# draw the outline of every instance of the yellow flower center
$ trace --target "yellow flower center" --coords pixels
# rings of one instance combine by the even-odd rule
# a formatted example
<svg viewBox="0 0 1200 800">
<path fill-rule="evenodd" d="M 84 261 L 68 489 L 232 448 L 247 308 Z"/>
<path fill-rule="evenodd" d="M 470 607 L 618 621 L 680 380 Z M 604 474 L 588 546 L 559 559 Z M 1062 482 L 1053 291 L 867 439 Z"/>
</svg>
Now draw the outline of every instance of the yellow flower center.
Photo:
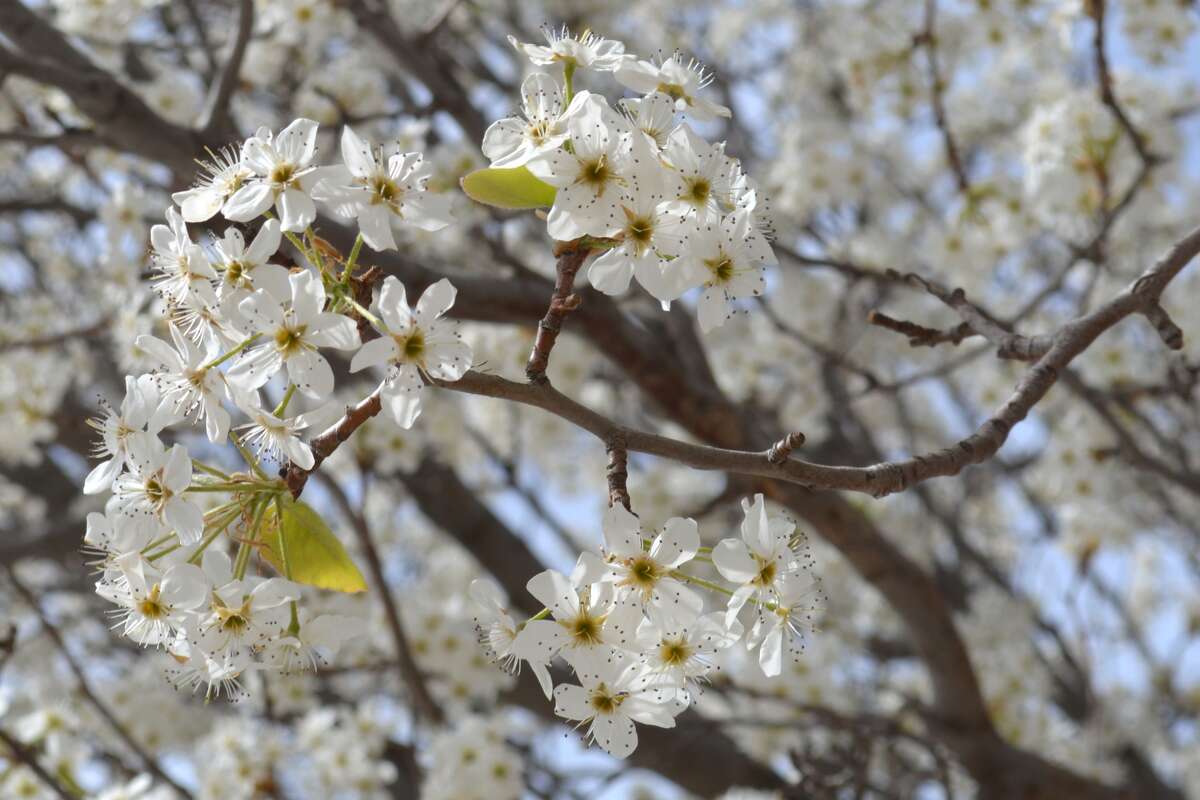
<svg viewBox="0 0 1200 800">
<path fill-rule="evenodd" d="M 420 363 L 426 350 L 426 344 L 424 334 L 420 329 L 406 336 L 400 335 L 392 336 L 404 361 Z"/>
<path fill-rule="evenodd" d="M 660 644 L 659 653 L 659 657 L 663 664 L 673 667 L 680 666 L 686 663 L 692 654 L 692 648 L 682 639 L 675 640 L 665 640 Z"/>
<path fill-rule="evenodd" d="M 281 328 L 276 331 L 274 338 L 275 343 L 279 351 L 286 355 L 291 355 L 299 351 L 303 345 L 303 335 L 307 326 L 302 326 L 298 328 Z"/>
<path fill-rule="evenodd" d="M 618 709 L 625 698 L 625 694 L 614 693 L 602 682 L 595 687 L 592 692 L 590 698 L 590 702 L 593 708 L 600 714 L 612 714 Z"/>
<path fill-rule="evenodd" d="M 275 165 L 272 169 L 269 178 L 269 182 L 282 186 L 289 186 L 294 180 L 296 172 L 296 168 L 292 163 L 285 162 Z"/>
<path fill-rule="evenodd" d="M 760 570 L 752 582 L 759 586 L 764 587 L 771 585 L 774 581 L 777 574 L 777 567 L 774 560 L 768 560 L 755 556 L 757 562 Z"/>
<path fill-rule="evenodd" d="M 593 646 L 601 643 L 601 633 L 604 620 L 604 616 L 595 617 L 583 610 L 577 617 L 566 624 L 575 646 Z"/>
<path fill-rule="evenodd" d="M 151 589 L 147 596 L 138 604 L 138 610 L 141 615 L 149 619 L 159 619 L 165 616 L 169 610 L 167 606 L 161 602 L 160 597 L 161 588 L 159 584 L 155 584 Z"/>
<path fill-rule="evenodd" d="M 732 260 L 722 252 L 717 258 L 711 259 L 704 262 L 706 266 L 713 276 L 715 282 L 720 283 L 728 282 L 734 275 L 734 266 Z"/>
</svg>

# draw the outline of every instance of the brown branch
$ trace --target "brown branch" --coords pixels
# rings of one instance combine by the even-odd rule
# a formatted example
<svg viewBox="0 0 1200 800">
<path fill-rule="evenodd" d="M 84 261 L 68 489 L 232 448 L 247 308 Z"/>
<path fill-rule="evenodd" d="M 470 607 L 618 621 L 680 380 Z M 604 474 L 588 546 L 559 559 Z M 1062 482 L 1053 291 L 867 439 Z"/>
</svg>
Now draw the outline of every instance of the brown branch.
<svg viewBox="0 0 1200 800">
<path fill-rule="evenodd" d="M 1146 318 L 1154 327 L 1165 345 L 1172 350 L 1182 350 L 1184 343 L 1184 336 L 1182 331 L 1159 303 L 1153 303 L 1143 313 Z"/>
<path fill-rule="evenodd" d="M 309 477 L 340 445 L 351 437 L 355 431 L 373 417 L 379 414 L 382 409 L 380 387 L 355 406 L 349 406 L 341 420 L 309 443 L 314 459 L 313 467 L 306 470 L 290 462 L 280 470 L 280 475 L 294 498 L 299 498 Z"/>
<path fill-rule="evenodd" d="M 973 335 L 981 336 L 997 348 L 997 356 L 1001 358 L 1032 361 L 1044 355 L 1050 348 L 1053 340 L 1049 337 L 1028 337 L 1012 332 L 1010 328 L 967 300 L 964 290 L 959 287 L 951 290 L 939 283 L 925 278 L 915 273 L 902 273 L 889 269 L 886 274 L 893 279 L 924 290 L 956 312 L 962 320 L 961 324 L 947 331 L 940 331 L 909 322 L 893 319 L 874 311 L 868 318 L 871 323 L 908 335 L 910 346 L 931 346 L 945 342 L 957 344 Z"/>
<path fill-rule="evenodd" d="M 612 436 L 623 436 L 627 449 L 671 459 L 699 469 L 720 470 L 783 480 L 814 488 L 859 491 L 880 497 L 903 490 L 929 478 L 954 475 L 995 455 L 1012 429 L 1044 397 L 1070 362 L 1092 344 L 1101 334 L 1131 314 L 1143 314 L 1158 303 L 1164 287 L 1200 250 L 1200 227 L 1181 240 L 1128 289 L 1094 311 L 1067 323 L 1045 339 L 1051 345 L 1022 379 L 1007 402 L 973 434 L 946 449 L 900 461 L 886 462 L 867 467 L 828 466 L 789 458 L 778 465 L 768 460 L 769 451 L 752 452 L 693 444 L 623 427 L 558 392 L 547 384 L 522 384 L 471 371 L 456 383 L 436 383 L 447 389 L 511 400 L 547 410 L 608 441 Z"/>
<path fill-rule="evenodd" d="M 1056 333 L 1027 340 L 1050 344 L 1020 382 L 1006 403 L 973 434 L 945 449 L 899 461 L 885 462 L 866 467 L 830 466 L 789 458 L 778 464 L 770 461 L 770 450 L 754 452 L 694 444 L 624 427 L 558 392 L 547 382 L 519 383 L 469 370 L 458 382 L 431 381 L 435 385 L 455 391 L 504 399 L 548 410 L 607 442 L 618 436 L 629 450 L 659 456 L 699 469 L 723 471 L 783 480 L 816 489 L 835 489 L 862 492 L 881 497 L 898 492 L 930 478 L 956 475 L 967 467 L 988 460 L 1001 448 L 1011 431 L 1046 394 L 1065 368 L 1103 333 L 1131 314 L 1147 314 L 1158 305 L 1164 288 L 1200 250 L 1200 227 L 1177 243 L 1126 290 L 1097 309 L 1062 326 Z M 280 472 L 293 496 L 298 497 L 311 472 L 366 421 L 381 412 L 379 389 L 350 409 L 338 423 L 309 443 L 316 460 L 311 471 L 289 464 Z"/>
<path fill-rule="evenodd" d="M 336 503 L 355 531 L 360 546 L 366 558 L 368 567 L 379 600 L 383 607 L 396 652 L 398 669 L 411 695 L 415 715 L 438 725 L 445 719 L 442 710 L 430 693 L 412 652 L 396 602 L 386 578 L 382 560 L 365 517 L 355 509 L 341 486 L 331 478 L 321 476 L 324 487 L 328 489 Z M 364 480 L 364 494 L 367 487 Z"/>
<path fill-rule="evenodd" d="M 773 445 L 767 452 L 767 460 L 772 463 L 776 464 L 780 464 L 784 462 L 789 458 L 792 451 L 803 445 L 806 440 L 805 434 L 798 432 L 792 432 Z"/>
<path fill-rule="evenodd" d="M 936 27 L 936 16 L 937 0 L 926 0 L 925 9 L 924 28 L 916 37 L 915 43 L 924 47 L 927 56 L 931 88 L 931 103 L 934 113 L 936 124 L 940 132 L 947 160 L 954 174 L 959 190 L 964 194 L 969 193 L 971 187 L 959 148 L 950 127 L 943 96 L 946 84 L 941 72 L 938 54 Z"/>
<path fill-rule="evenodd" d="M 191 175 L 195 168 L 194 155 L 203 151 L 204 139 L 197 132 L 170 122 L 157 114 L 138 95 L 95 64 L 53 26 L 19 0 L 0 0 L 0 31 L 20 48 L 19 52 L 0 45 L 0 73 L 7 72 L 58 88 L 85 114 L 92 119 L 97 136 L 112 147 L 125 151 L 134 151 L 145 157 L 160 161 L 180 175 Z"/>
<path fill-rule="evenodd" d="M 610 507 L 619 503 L 631 511 L 631 502 L 627 487 L 628 472 L 627 463 L 628 453 L 623 437 L 617 432 L 606 440 L 606 449 L 608 460 L 606 472 L 609 496 L 608 503 Z"/>
<path fill-rule="evenodd" d="M 199 127 L 207 134 L 213 134 L 224 128 L 232 130 L 233 126 L 229 116 L 229 107 L 232 96 L 238 85 L 241 68 L 254 25 L 254 0 L 239 0 L 236 34 L 223 68 L 211 89 Z M 203 24 L 196 20 L 198 30 L 203 36 Z"/>
<path fill-rule="evenodd" d="M 82 668 L 70 652 L 60 631 L 47 618 L 36 598 L 18 577 L 12 565 L 5 565 L 8 579 L 22 599 L 34 612 L 45 631 L 76 678 L 79 690 L 101 718 L 109 725 L 124 745 L 137 757 L 143 768 L 180 795 L 191 800 L 193 795 L 164 772 L 153 757 L 143 748 L 93 690 Z"/>
<path fill-rule="evenodd" d="M 968 338 L 977 335 L 966 322 L 946 330 L 932 328 L 906 320 L 897 319 L 877 310 L 873 310 L 867 314 L 867 323 L 907 336 L 910 347 L 931 347 L 945 343 L 956 345 Z"/>
<path fill-rule="evenodd" d="M 1120 126 L 1129 137 L 1139 157 L 1144 165 L 1155 164 L 1163 159 L 1150 151 L 1142 134 L 1133 124 L 1115 95 L 1112 74 L 1108 63 L 1105 44 L 1106 0 L 1088 0 L 1086 7 L 1095 22 L 1093 41 L 1093 53 L 1101 100 L 1114 116 Z"/>
<path fill-rule="evenodd" d="M 40 764 L 32 750 L 26 747 L 18 740 L 0 727 L 0 743 L 4 744 L 7 753 L 11 753 L 15 760 L 29 768 L 46 787 L 63 800 L 76 800 L 75 796 L 68 792 L 64 786 Z"/>
<path fill-rule="evenodd" d="M 556 251 L 556 280 L 553 294 L 545 315 L 539 323 L 535 341 L 526 366 L 526 374 L 531 382 L 538 383 L 547 381 L 545 372 L 549 364 L 550 355 L 567 314 L 579 307 L 581 298 L 573 291 L 576 274 L 589 254 L 589 249 L 578 242 L 560 244 Z"/>
</svg>

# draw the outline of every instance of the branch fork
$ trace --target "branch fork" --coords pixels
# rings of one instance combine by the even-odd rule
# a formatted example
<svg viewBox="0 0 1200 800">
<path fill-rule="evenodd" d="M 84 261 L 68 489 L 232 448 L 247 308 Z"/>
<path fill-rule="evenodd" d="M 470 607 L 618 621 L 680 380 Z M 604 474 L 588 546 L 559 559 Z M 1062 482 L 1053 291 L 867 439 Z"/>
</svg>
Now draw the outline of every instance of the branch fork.
<svg viewBox="0 0 1200 800">
<path fill-rule="evenodd" d="M 581 297 L 574 292 L 574 282 L 577 273 L 590 253 L 590 249 L 580 241 L 566 243 L 557 243 L 555 248 L 556 262 L 556 278 L 554 290 L 546 314 L 539 323 L 533 347 L 526 366 L 526 375 L 531 383 L 544 383 L 548 380 L 545 373 L 549 363 L 550 355 L 567 314 L 580 307 Z"/>
</svg>

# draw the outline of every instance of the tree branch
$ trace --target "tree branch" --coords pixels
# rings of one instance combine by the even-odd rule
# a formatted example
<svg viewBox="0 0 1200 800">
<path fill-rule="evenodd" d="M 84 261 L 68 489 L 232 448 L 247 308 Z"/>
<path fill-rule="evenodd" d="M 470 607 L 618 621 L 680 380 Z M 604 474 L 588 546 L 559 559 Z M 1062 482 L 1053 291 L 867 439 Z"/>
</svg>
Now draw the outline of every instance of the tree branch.
<svg viewBox="0 0 1200 800">
<path fill-rule="evenodd" d="M 76 679 L 80 691 L 98 714 L 117 735 L 124 745 L 134 754 L 145 769 L 184 798 L 193 799 L 193 795 L 164 772 L 153 757 L 142 747 L 106 705 L 99 699 L 79 664 L 71 654 L 61 633 L 47 618 L 36 598 L 18 577 L 12 565 L 5 565 L 8 580 L 25 603 L 32 609 Z"/>
<path fill-rule="evenodd" d="M 367 521 L 355 508 L 340 485 L 333 479 L 323 476 L 323 484 L 333 497 L 336 503 L 355 531 L 360 547 L 366 557 L 369 571 L 380 602 L 383 606 L 397 656 L 397 663 L 401 676 L 409 690 L 416 715 L 438 725 L 445 719 L 441 709 L 430 693 L 410 648 L 398 607 L 387 580 L 379 552 L 376 547 Z"/>
<path fill-rule="evenodd" d="M 63 800 L 76 800 L 75 796 L 68 792 L 64 786 L 40 764 L 32 750 L 26 747 L 18 740 L 0 727 L 0 741 L 16 760 L 29 768 L 46 787 Z"/>
<path fill-rule="evenodd" d="M 549 364 L 550 355 L 567 314 L 579 307 L 581 298 L 573 291 L 576 274 L 589 254 L 588 248 L 578 243 L 568 243 L 557 248 L 556 281 L 549 307 L 539 323 L 534 344 L 526 366 L 526 375 L 532 383 L 539 383 L 547 381 L 545 372 Z"/>
<path fill-rule="evenodd" d="M 232 122 L 229 118 L 229 105 L 239 80 L 241 67 L 253 29 L 255 15 L 253 0 L 239 0 L 237 30 L 224 66 L 217 79 L 211 87 L 200 126 L 206 135 L 212 135 L 223 129 L 233 129 Z"/>
</svg>

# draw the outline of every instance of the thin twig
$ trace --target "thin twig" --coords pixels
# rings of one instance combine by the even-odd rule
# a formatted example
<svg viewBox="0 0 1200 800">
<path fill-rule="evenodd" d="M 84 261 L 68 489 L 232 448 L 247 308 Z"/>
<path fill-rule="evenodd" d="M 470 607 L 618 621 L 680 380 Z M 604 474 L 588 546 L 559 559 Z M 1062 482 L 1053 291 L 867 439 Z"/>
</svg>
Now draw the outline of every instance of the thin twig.
<svg viewBox="0 0 1200 800">
<path fill-rule="evenodd" d="M 2 728 L 0 728 L 0 743 L 4 744 L 7 750 L 16 760 L 31 770 L 46 787 L 63 800 L 78 800 L 62 784 L 41 765 L 32 751 Z"/>
<path fill-rule="evenodd" d="M 624 439 L 620 433 L 616 432 L 608 438 L 605 444 L 608 457 L 606 472 L 609 496 L 608 503 L 610 507 L 619 504 L 631 511 L 631 502 L 627 487 L 628 473 L 628 453 Z"/>
<path fill-rule="evenodd" d="M 200 128 L 207 133 L 213 133 L 224 124 L 228 115 L 229 105 L 233 94 L 238 84 L 241 68 L 254 25 L 254 0 L 239 0 L 237 31 L 224 66 L 213 86 L 212 84 Z"/>
<path fill-rule="evenodd" d="M 937 0 L 926 0 L 924 27 L 915 42 L 925 47 L 930 75 L 931 93 L 931 101 L 936 123 L 942 138 L 947 160 L 954 174 L 958 188 L 964 195 L 970 192 L 970 184 L 959 147 L 951 129 L 943 97 L 945 82 L 940 69 L 936 28 Z"/>
<path fill-rule="evenodd" d="M 531 382 L 538 383 L 547 381 L 545 373 L 549 363 L 550 355 L 567 314 L 580 306 L 580 297 L 573 292 L 575 276 L 590 252 L 588 248 L 579 243 L 568 243 L 559 247 L 557 252 L 555 288 L 547 312 L 539 324 L 534 344 L 526 366 L 526 374 Z"/>
<path fill-rule="evenodd" d="M 136 741 L 128 730 L 99 698 L 92 688 L 82 668 L 71 654 L 61 633 L 47 618 L 36 598 L 17 576 L 14 567 L 5 564 L 8 579 L 25 603 L 30 606 L 77 680 L 79 690 L 99 715 L 116 733 L 125 746 L 135 755 L 148 772 L 185 798 L 193 798 L 192 794 L 165 773 L 154 758 Z"/>
<path fill-rule="evenodd" d="M 321 475 L 322 485 L 327 488 L 355 532 L 361 549 L 366 557 L 368 568 L 380 602 L 383 606 L 397 655 L 397 665 L 400 673 L 411 694 L 415 713 L 419 717 L 440 725 L 444 718 L 441 708 L 431 695 L 413 655 L 395 599 L 385 575 L 382 559 L 372 537 L 369 525 L 363 515 L 356 510 L 343 489 L 335 480 Z M 364 479 L 364 493 L 367 487 Z"/>
</svg>

